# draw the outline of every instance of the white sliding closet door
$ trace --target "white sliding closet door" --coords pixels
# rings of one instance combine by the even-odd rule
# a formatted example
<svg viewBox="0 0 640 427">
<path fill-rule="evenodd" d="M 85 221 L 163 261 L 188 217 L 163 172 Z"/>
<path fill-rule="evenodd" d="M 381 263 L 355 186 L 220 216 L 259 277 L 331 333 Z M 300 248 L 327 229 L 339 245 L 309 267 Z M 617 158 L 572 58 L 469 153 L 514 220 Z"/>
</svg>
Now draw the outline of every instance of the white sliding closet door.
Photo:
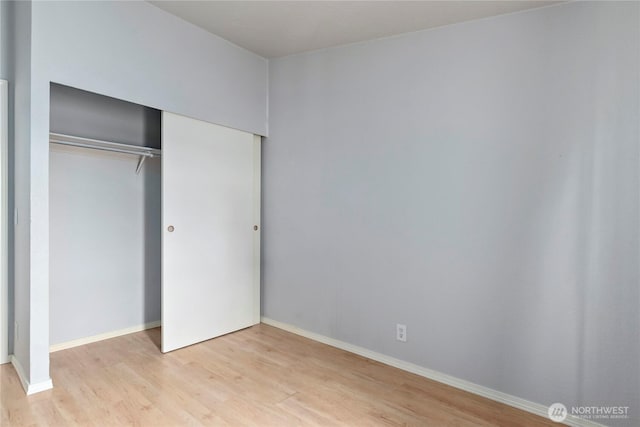
<svg viewBox="0 0 640 427">
<path fill-rule="evenodd" d="M 251 134 L 174 114 L 163 112 L 162 129 L 162 351 L 167 352 L 259 323 L 259 236 L 260 138 Z"/>
</svg>

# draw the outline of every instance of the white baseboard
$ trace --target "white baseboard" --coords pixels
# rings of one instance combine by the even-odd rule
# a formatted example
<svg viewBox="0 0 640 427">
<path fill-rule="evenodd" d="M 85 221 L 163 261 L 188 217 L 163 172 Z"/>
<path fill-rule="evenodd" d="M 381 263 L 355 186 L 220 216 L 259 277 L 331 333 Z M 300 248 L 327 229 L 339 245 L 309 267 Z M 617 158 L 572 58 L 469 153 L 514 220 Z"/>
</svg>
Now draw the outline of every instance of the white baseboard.
<svg viewBox="0 0 640 427">
<path fill-rule="evenodd" d="M 473 383 L 430 369 L 360 347 L 312 332 L 297 327 L 292 325 L 274 320 L 266 317 L 261 317 L 262 323 L 329 345 L 418 375 L 507 405 L 523 410 L 548 419 L 548 406 L 536 403 Z M 569 415 L 564 422 L 566 425 L 580 427 L 602 427 L 602 424 Z"/>
<path fill-rule="evenodd" d="M 82 338 L 62 343 L 56 344 L 50 346 L 50 353 L 100 341 L 149 329 L 155 328 L 161 326 L 161 321 L 155 321 L 119 330 Z"/>
<path fill-rule="evenodd" d="M 27 395 L 31 395 L 37 393 L 48 390 L 53 388 L 53 384 L 51 379 L 37 383 L 32 384 L 28 381 L 23 368 L 21 364 L 17 358 L 13 355 L 10 356 L 10 361 L 14 368 L 20 380 L 21 384 Z"/>
</svg>

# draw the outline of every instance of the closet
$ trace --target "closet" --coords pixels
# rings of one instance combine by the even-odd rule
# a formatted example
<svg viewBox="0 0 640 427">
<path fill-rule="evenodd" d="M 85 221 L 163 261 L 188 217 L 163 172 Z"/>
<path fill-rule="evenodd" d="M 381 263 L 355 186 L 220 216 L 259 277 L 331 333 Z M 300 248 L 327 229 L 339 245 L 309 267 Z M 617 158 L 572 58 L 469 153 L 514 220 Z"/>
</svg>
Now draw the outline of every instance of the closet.
<svg viewBox="0 0 640 427">
<path fill-rule="evenodd" d="M 97 337 L 162 324 L 162 351 L 170 351 L 259 323 L 260 171 L 260 137 L 245 132 L 57 84 L 51 84 L 50 151 L 50 341 L 53 348 L 62 348 Z"/>
</svg>

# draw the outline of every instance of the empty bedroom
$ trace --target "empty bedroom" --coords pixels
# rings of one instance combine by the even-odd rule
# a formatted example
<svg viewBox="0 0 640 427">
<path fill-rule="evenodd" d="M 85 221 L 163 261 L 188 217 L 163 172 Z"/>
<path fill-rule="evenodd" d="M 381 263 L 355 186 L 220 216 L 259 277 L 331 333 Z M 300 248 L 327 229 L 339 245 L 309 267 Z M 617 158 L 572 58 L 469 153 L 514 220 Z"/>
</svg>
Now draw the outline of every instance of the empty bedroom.
<svg viewBox="0 0 640 427">
<path fill-rule="evenodd" d="M 18 1 L 0 0 L 0 226 L 0 426 L 388 426 L 640 426 L 640 1 Z"/>
</svg>

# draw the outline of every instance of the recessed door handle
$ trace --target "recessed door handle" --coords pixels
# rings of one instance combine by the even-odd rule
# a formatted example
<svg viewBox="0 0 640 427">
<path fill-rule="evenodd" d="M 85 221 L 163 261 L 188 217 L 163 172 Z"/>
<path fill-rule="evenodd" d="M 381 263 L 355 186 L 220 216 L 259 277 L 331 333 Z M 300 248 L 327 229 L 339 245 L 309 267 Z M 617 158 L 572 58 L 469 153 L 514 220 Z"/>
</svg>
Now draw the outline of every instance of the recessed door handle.
<svg viewBox="0 0 640 427">
<path fill-rule="evenodd" d="M 174 226 L 170 225 L 170 227 L 169 225 L 167 229 L 168 231 L 169 232 L 173 232 L 175 230 Z"/>
</svg>

